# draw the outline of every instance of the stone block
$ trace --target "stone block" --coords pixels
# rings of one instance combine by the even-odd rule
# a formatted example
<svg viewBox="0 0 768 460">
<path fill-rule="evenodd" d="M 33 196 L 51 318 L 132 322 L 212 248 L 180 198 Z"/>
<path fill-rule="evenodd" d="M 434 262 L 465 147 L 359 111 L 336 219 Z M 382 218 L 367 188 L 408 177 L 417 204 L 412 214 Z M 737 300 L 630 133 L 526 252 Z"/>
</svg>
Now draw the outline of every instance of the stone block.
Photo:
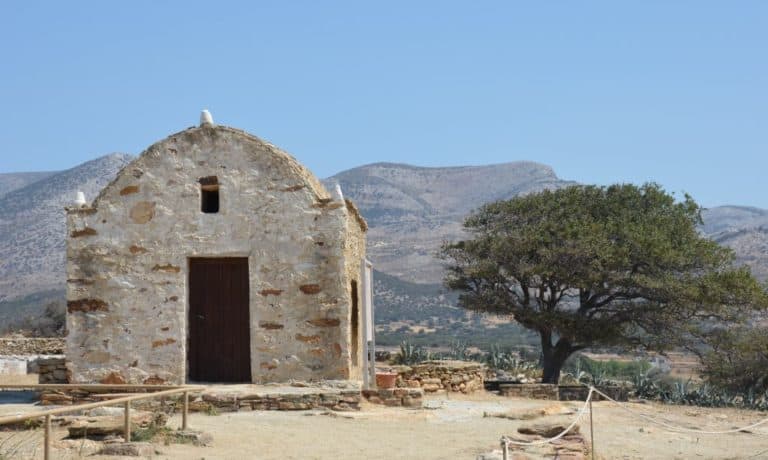
<svg viewBox="0 0 768 460">
<path fill-rule="evenodd" d="M 137 457 L 152 458 L 158 453 L 153 445 L 147 442 L 122 442 L 120 443 L 105 444 L 101 449 L 97 451 L 97 455 L 129 457 Z"/>
</svg>

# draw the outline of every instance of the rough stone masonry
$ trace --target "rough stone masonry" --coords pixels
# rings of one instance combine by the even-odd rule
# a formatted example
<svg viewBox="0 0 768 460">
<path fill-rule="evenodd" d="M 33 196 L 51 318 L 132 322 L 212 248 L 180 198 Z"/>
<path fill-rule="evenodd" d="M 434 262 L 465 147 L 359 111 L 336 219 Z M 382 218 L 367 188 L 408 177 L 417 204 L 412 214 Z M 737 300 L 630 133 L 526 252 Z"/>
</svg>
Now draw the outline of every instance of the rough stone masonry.
<svg viewBox="0 0 768 460">
<path fill-rule="evenodd" d="M 188 375 L 189 259 L 205 257 L 247 257 L 251 378 L 253 383 L 331 379 L 360 379 L 363 348 L 361 333 L 355 329 L 361 325 L 357 289 L 365 247 L 366 224 L 353 204 L 339 196 L 331 196 L 314 176 L 287 153 L 243 131 L 208 123 L 174 134 L 153 145 L 123 169 L 90 205 L 67 208 L 67 363 L 71 382 L 136 383 L 186 383 Z M 217 192 L 216 213 L 201 212 L 202 194 L 213 186 Z"/>
</svg>

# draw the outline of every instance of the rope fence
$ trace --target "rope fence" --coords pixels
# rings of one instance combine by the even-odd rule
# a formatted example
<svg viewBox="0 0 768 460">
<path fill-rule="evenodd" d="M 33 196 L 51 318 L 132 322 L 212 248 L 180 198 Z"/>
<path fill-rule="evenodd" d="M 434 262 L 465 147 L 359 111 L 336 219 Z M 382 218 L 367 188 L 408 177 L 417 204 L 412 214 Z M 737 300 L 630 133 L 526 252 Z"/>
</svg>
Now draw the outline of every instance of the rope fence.
<svg viewBox="0 0 768 460">
<path fill-rule="evenodd" d="M 595 394 L 599 395 L 633 416 L 661 427 L 672 432 L 706 435 L 712 435 L 731 434 L 746 431 L 768 423 L 768 417 L 757 422 L 743 427 L 714 431 L 689 428 L 673 424 L 656 417 L 637 411 L 607 395 L 593 386 L 589 386 L 589 392 L 583 405 L 572 422 L 561 432 L 554 437 L 533 441 L 520 441 L 512 439 L 505 435 L 500 439 L 503 460 L 509 460 L 509 445 L 524 446 L 538 446 L 548 444 L 558 440 L 572 430 L 589 409 L 591 444 L 591 458 L 595 457 L 592 400 Z"/>
<path fill-rule="evenodd" d="M 757 422 L 747 426 L 739 428 L 735 428 L 727 430 L 713 431 L 694 429 L 674 425 L 634 410 L 622 403 L 611 398 L 599 390 L 594 389 L 595 392 L 627 412 L 635 416 L 674 432 L 679 432 L 695 434 L 708 434 L 712 435 L 736 433 L 745 431 L 759 426 L 768 423 L 768 418 L 765 418 Z"/>
<path fill-rule="evenodd" d="M 173 386 L 164 386 L 165 390 L 155 391 L 163 386 L 152 385 L 115 385 L 97 384 L 89 385 L 67 384 L 24 384 L 22 385 L 0 385 L 0 389 L 7 388 L 20 388 L 43 389 L 50 388 L 76 390 L 81 390 L 86 388 L 103 390 L 110 389 L 156 390 L 153 392 L 121 395 L 117 395 L 113 398 L 98 402 L 79 404 L 52 409 L 4 416 L 0 416 L 0 425 L 16 423 L 34 419 L 44 418 L 44 448 L 43 455 L 45 460 L 51 460 L 52 416 L 101 407 L 117 405 L 122 405 L 124 410 L 124 440 L 129 443 L 131 439 L 131 402 L 182 394 L 182 430 L 188 429 L 189 394 L 203 391 L 205 387 L 193 385 Z"/>
<path fill-rule="evenodd" d="M 502 443 L 511 444 L 522 446 L 530 446 L 543 445 L 558 440 L 567 434 L 578 422 L 586 412 L 593 395 L 594 389 L 590 387 L 590 391 L 584 404 L 577 414 L 577 415 L 570 425 L 565 428 L 562 432 L 553 437 L 541 440 L 531 441 L 520 441 L 514 440 L 506 436 L 502 436 Z"/>
</svg>

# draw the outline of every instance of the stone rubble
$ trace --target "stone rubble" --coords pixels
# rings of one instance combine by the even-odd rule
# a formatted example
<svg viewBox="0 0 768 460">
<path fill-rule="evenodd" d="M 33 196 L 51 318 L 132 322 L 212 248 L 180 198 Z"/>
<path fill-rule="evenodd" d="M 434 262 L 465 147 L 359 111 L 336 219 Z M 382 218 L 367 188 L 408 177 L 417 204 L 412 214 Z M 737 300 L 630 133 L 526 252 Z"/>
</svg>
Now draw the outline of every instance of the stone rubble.
<svg viewBox="0 0 768 460">
<path fill-rule="evenodd" d="M 534 446 L 525 446 L 509 444 L 509 460 L 542 460 L 546 459 L 569 460 L 586 460 L 590 452 L 590 447 L 584 436 L 580 433 L 580 429 L 577 424 L 570 432 L 561 438 L 546 444 Z M 518 429 L 520 435 L 509 438 L 517 441 L 530 442 L 552 437 L 562 432 L 566 427 L 560 424 L 537 424 L 532 426 L 526 426 Z M 475 460 L 503 460 L 501 449 L 478 455 Z"/>
<path fill-rule="evenodd" d="M 113 435 L 123 435 L 124 431 L 124 420 L 122 415 L 118 416 L 86 416 L 64 417 L 59 420 L 61 425 L 67 427 L 70 438 L 92 437 L 103 437 Z M 167 417 L 165 414 L 142 411 L 131 411 L 131 431 L 148 427 L 152 425 L 160 427 L 167 423 Z"/>
<path fill-rule="evenodd" d="M 23 356 L 34 355 L 60 355 L 64 353 L 65 338 L 37 338 L 15 337 L 9 338 L 0 338 L 0 356 L 13 355 Z"/>
<path fill-rule="evenodd" d="M 117 443 L 107 444 L 97 451 L 96 455 L 115 456 L 140 457 L 151 458 L 159 453 L 153 444 L 145 442 L 124 442 L 122 443 Z"/>
</svg>

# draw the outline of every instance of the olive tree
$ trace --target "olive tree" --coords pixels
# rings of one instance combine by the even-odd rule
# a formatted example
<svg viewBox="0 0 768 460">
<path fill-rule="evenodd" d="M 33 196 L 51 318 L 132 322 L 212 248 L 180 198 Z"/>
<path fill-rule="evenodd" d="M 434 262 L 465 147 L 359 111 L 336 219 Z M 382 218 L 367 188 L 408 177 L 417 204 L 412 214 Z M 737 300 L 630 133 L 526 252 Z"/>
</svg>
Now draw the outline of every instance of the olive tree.
<svg viewBox="0 0 768 460">
<path fill-rule="evenodd" d="M 487 204 L 474 212 L 463 222 L 470 239 L 443 244 L 440 255 L 447 261 L 445 283 L 450 288 L 460 291 L 459 305 L 470 310 L 505 315 L 539 334 L 543 359 L 543 382 L 558 383 L 561 366 L 572 353 L 591 346 L 620 346 L 659 350 L 684 345 L 703 333 L 713 320 L 721 324 L 740 322 L 752 311 L 766 306 L 766 292 L 746 268 L 734 268 L 732 251 L 702 236 L 696 228 L 701 222 L 701 209 L 687 194 L 681 202 L 654 183 L 640 186 L 622 184 L 605 187 L 575 186 L 532 194 Z"/>
</svg>

